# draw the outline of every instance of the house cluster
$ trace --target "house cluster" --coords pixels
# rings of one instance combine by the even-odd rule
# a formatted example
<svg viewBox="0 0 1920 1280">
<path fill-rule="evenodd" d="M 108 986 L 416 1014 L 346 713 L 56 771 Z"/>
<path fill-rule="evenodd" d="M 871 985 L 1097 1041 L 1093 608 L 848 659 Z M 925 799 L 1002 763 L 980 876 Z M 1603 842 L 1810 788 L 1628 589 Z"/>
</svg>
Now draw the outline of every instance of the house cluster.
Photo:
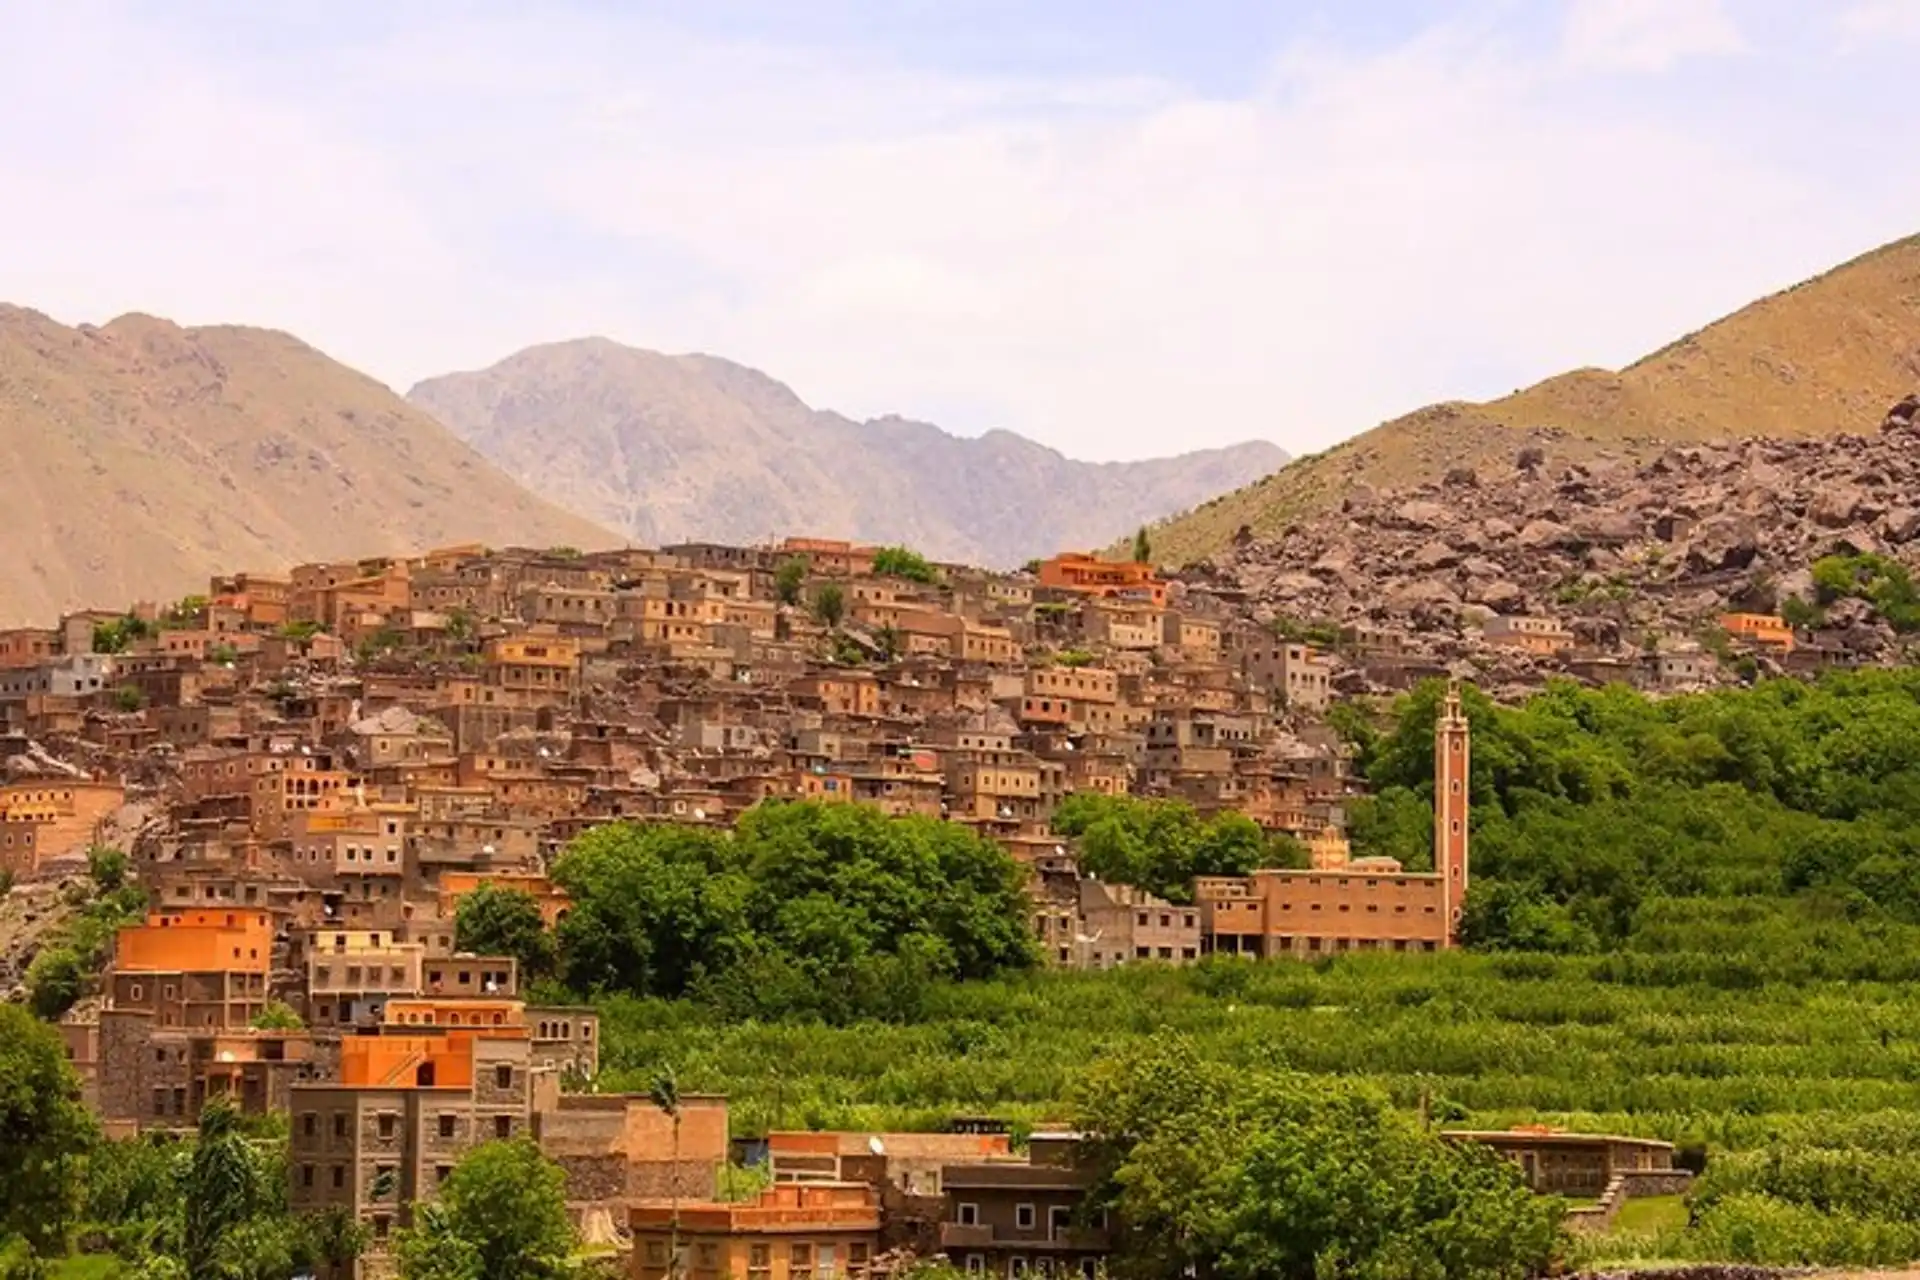
<svg viewBox="0 0 1920 1280">
<path fill-rule="evenodd" d="M 685 1271 L 765 1278 L 859 1274 L 900 1241 L 887 1224 L 916 1223 L 914 1242 L 979 1271 L 1080 1270 L 1098 1260 L 1103 1228 L 1069 1217 L 1085 1184 L 1061 1143 L 1041 1134 L 1018 1159 L 992 1134 L 950 1147 L 882 1136 L 876 1149 L 816 1151 L 801 1134 L 768 1139 L 777 1183 L 760 1202 L 707 1205 L 728 1150 L 725 1101 L 685 1098 L 677 1127 L 648 1099 L 595 1093 L 600 1031 L 593 1011 L 530 1001 L 512 958 L 462 953 L 455 941 L 459 901 L 485 883 L 522 889 L 555 924 L 569 906 L 546 872 L 556 851 L 585 829 L 617 820 L 721 826 L 769 798 L 857 804 L 967 824 L 1031 870 L 1035 938 L 1049 963 L 1080 967 L 1191 961 L 1208 952 L 1300 957 L 1352 949 L 1432 950 L 1453 945 L 1467 880 L 1467 721 L 1451 695 L 1435 729 L 1435 871 L 1351 855 L 1342 832 L 1353 780 L 1345 750 L 1319 717 L 1332 695 L 1331 666 L 1315 647 L 1250 626 L 1137 565 L 1068 554 L 1012 574 L 898 561 L 849 543 L 795 538 L 768 548 L 697 544 L 596 554 L 473 548 L 215 579 L 205 595 L 0 634 L 0 866 L 15 880 L 60 877 L 114 824 L 129 840 L 151 913 L 116 936 L 100 996 L 63 1023 L 69 1054 L 107 1128 L 122 1133 L 188 1129 L 211 1097 L 290 1117 L 292 1203 L 349 1209 L 383 1240 L 477 1142 L 527 1134 L 562 1164 L 580 1219 L 632 1240 L 639 1275 L 661 1270 L 659 1202 L 681 1199 Z M 1050 821 L 1059 802 L 1077 791 L 1182 799 L 1205 816 L 1233 810 L 1310 848 L 1311 867 L 1202 879 L 1181 906 L 1081 875 Z M 889 1178 L 848 1177 L 876 1159 Z"/>
</svg>

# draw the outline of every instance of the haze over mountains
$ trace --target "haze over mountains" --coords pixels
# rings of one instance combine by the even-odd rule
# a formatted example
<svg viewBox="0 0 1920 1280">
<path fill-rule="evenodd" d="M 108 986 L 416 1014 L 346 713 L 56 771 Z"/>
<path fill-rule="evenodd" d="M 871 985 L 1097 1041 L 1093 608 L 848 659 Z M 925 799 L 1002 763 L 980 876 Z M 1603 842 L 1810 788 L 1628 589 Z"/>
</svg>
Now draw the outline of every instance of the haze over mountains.
<svg viewBox="0 0 1920 1280">
<path fill-rule="evenodd" d="M 1097 464 L 1070 460 L 1053 450 L 1005 430 L 965 439 L 928 424 L 892 417 L 863 422 L 809 407 L 787 386 L 756 370 L 708 355 L 665 355 L 591 338 L 530 348 L 481 371 L 434 378 L 414 387 L 409 398 L 535 492 L 651 546 L 689 538 L 746 543 L 795 532 L 909 545 L 932 557 L 1005 567 L 1062 549 L 1094 546 L 1274 470 L 1287 459 L 1278 447 L 1263 441 L 1142 462 Z"/>
<path fill-rule="evenodd" d="M 242 569 L 281 570 L 296 561 L 410 552 L 445 543 L 614 544 L 619 536 L 534 497 L 389 389 L 281 332 L 240 327 L 185 328 L 143 315 L 127 315 L 101 327 L 68 328 L 37 312 L 0 304 L 0 623 L 47 622 L 66 609 L 172 598 L 205 588 L 209 573 Z"/>
<path fill-rule="evenodd" d="M 1544 429 L 1553 454 L 1575 460 L 1605 451 L 1627 458 L 1647 457 L 1667 442 L 1703 442 L 1721 438 L 1815 436 L 1875 432 L 1888 405 L 1920 387 L 1920 235 L 1889 244 L 1785 291 L 1761 300 L 1618 371 L 1575 370 L 1487 404 L 1443 403 L 1393 420 L 1166 524 L 1153 539 L 1160 558 L 1175 563 L 1222 549 L 1243 526 L 1258 536 L 1277 532 L 1299 517 L 1337 506 L 1358 486 L 1396 488 L 1437 482 L 1452 468 L 1510 463 L 1516 450 Z"/>
</svg>

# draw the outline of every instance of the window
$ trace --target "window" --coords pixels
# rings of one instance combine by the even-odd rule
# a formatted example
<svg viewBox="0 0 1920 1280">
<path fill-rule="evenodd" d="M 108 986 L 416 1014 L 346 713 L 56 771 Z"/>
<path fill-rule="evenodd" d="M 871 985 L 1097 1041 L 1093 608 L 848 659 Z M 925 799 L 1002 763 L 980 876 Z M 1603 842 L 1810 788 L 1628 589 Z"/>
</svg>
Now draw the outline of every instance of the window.
<svg viewBox="0 0 1920 1280">
<path fill-rule="evenodd" d="M 444 1184 L 452 1171 L 452 1166 L 448 1165 L 436 1165 L 434 1173 L 436 1186 Z"/>
<path fill-rule="evenodd" d="M 974 1275 L 985 1274 L 985 1260 L 983 1255 L 975 1253 L 966 1255 L 965 1268 L 968 1273 Z"/>
<path fill-rule="evenodd" d="M 302 1131 L 304 1136 L 313 1137 L 317 1135 L 318 1123 L 318 1116 L 314 1113 L 303 1113 L 302 1118 Z"/>
<path fill-rule="evenodd" d="M 443 1113 L 438 1118 L 438 1136 L 443 1139 L 450 1139 L 456 1136 L 456 1117 L 452 1114 Z"/>
<path fill-rule="evenodd" d="M 791 1280 L 812 1280 L 814 1275 L 812 1245 L 806 1242 L 800 1242 L 790 1245 L 789 1276 Z"/>
<path fill-rule="evenodd" d="M 343 1139 L 348 1136 L 348 1117 L 343 1113 L 336 1113 L 333 1117 L 333 1137 Z"/>
<path fill-rule="evenodd" d="M 1072 1225 L 1072 1209 L 1066 1206 L 1049 1206 L 1048 1215 L 1049 1238 L 1058 1240 Z"/>
<path fill-rule="evenodd" d="M 698 1242 L 695 1247 L 695 1256 L 696 1264 L 699 1268 L 708 1270 L 716 1268 L 718 1263 L 718 1248 L 716 1244 L 709 1242 Z"/>
<path fill-rule="evenodd" d="M 659 1240 L 649 1240 L 646 1244 L 646 1258 L 649 1265 L 654 1266 L 665 1267 L 667 1260 L 667 1243 Z"/>
<path fill-rule="evenodd" d="M 503 1064 L 495 1068 L 496 1087 L 503 1089 L 508 1089 L 512 1087 L 513 1081 L 513 1071 L 511 1066 Z"/>
<path fill-rule="evenodd" d="M 341 1189 L 344 1185 L 344 1176 L 345 1170 L 344 1166 L 334 1165 L 331 1170 L 331 1184 L 334 1189 Z"/>
<path fill-rule="evenodd" d="M 1035 1206 L 1031 1204 L 1019 1204 L 1016 1208 L 1016 1224 L 1018 1228 L 1025 1230 L 1031 1229 L 1035 1226 L 1036 1216 Z"/>
<path fill-rule="evenodd" d="M 504 1115 L 494 1117 L 494 1130 L 496 1139 L 503 1140 L 510 1139 L 513 1131 L 512 1118 Z"/>
<path fill-rule="evenodd" d="M 300 1168 L 301 1184 L 303 1188 L 312 1188 L 314 1184 L 314 1167 L 310 1164 L 302 1164 Z"/>
<path fill-rule="evenodd" d="M 749 1250 L 749 1267 L 750 1277 L 765 1277 L 770 1269 L 770 1246 L 766 1244 L 752 1244 Z"/>
<path fill-rule="evenodd" d="M 963 1203 L 957 1206 L 958 1221 L 960 1225 L 967 1226 L 977 1225 L 979 1220 L 979 1209 L 976 1203 Z"/>
<path fill-rule="evenodd" d="M 1016 1256 L 1009 1259 L 1008 1270 L 1010 1280 L 1015 1280 L 1028 1274 L 1028 1268 L 1027 1259 L 1023 1256 Z"/>
<path fill-rule="evenodd" d="M 377 1128 L 378 1136 L 383 1139 L 389 1139 L 393 1137 L 396 1129 L 397 1117 L 392 1113 L 381 1113 L 377 1118 Z"/>
</svg>

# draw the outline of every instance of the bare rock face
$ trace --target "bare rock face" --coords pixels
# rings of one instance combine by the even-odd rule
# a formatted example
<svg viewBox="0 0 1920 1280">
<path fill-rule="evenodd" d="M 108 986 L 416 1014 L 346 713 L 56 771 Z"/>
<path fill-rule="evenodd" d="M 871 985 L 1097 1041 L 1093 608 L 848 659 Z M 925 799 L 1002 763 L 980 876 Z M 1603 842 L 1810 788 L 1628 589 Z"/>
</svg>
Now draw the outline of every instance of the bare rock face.
<svg viewBox="0 0 1920 1280">
<path fill-rule="evenodd" d="M 1813 601 L 1812 563 L 1834 552 L 1874 552 L 1895 557 L 1920 575 L 1920 397 L 1908 397 L 1887 412 L 1887 430 L 1872 437 L 1727 441 L 1667 449 L 1642 467 L 1614 461 L 1553 467 L 1535 445 L 1523 451 L 1514 471 L 1492 481 L 1451 474 L 1443 485 L 1368 493 L 1365 509 L 1306 518 L 1279 540 L 1224 552 L 1217 571 L 1258 609 L 1340 625 L 1363 622 L 1414 637 L 1414 653 L 1436 665 L 1467 659 L 1517 688 L 1556 668 L 1554 662 L 1489 647 L 1481 633 L 1481 621 L 1494 614 L 1552 617 L 1589 649 L 1637 663 L 1648 636 L 1691 637 L 1727 610 L 1777 611 L 1789 600 Z M 1868 603 L 1828 601 L 1820 642 L 1866 662 L 1897 653 L 1897 638 Z"/>
</svg>

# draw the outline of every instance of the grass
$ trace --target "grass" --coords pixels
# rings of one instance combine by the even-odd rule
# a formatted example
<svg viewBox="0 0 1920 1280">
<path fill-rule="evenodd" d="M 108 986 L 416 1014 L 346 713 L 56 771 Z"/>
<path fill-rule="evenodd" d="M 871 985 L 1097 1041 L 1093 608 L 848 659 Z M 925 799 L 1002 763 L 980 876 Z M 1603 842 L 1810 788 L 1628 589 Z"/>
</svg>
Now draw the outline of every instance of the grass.
<svg viewBox="0 0 1920 1280">
<path fill-rule="evenodd" d="M 1629 1198 L 1622 1204 L 1615 1217 L 1609 1234 L 1626 1235 L 1656 1235 L 1683 1229 L 1688 1221 L 1688 1209 L 1683 1195 Z"/>
</svg>

